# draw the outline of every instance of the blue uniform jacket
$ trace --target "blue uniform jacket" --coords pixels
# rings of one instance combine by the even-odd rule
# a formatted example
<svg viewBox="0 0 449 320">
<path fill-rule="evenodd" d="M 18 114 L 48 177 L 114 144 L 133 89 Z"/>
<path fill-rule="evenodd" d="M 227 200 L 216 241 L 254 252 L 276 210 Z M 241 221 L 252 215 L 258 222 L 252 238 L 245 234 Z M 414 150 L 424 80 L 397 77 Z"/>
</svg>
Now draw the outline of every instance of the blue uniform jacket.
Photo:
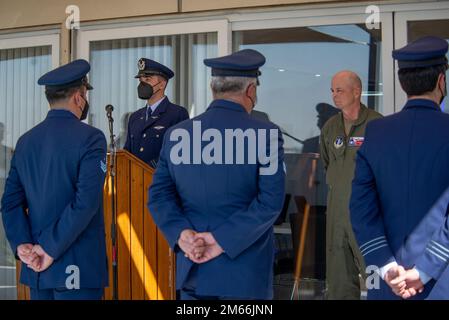
<svg viewBox="0 0 449 320">
<path fill-rule="evenodd" d="M 427 298 L 430 299 L 449 299 L 449 218 L 448 214 L 449 194 L 449 187 L 441 196 L 437 202 L 425 217 L 409 236 L 406 242 L 404 250 L 408 255 L 416 257 L 415 263 L 418 269 L 423 271 L 437 281 Z"/>
<path fill-rule="evenodd" d="M 396 259 L 397 263 L 407 268 L 415 266 L 435 278 L 426 285 L 423 293 L 416 296 L 416 300 L 426 298 L 438 278 L 440 277 L 444 263 L 425 250 L 426 243 L 431 240 L 429 233 L 421 234 L 429 240 L 425 242 L 414 241 L 405 245 L 409 237 L 444 191 L 449 185 L 449 115 L 442 112 L 437 104 L 429 100 L 421 99 L 409 100 L 401 112 L 369 123 L 366 130 L 365 140 L 357 155 L 355 176 L 353 181 L 350 205 L 351 220 L 354 232 L 367 266 L 373 265 L 379 268 Z M 368 291 L 368 299 L 398 299 L 382 279 L 379 289 L 374 288 Z M 439 237 L 438 243 L 447 247 L 447 237 L 444 243 Z"/>
<path fill-rule="evenodd" d="M 80 288 L 100 288 L 108 285 L 108 280 L 103 209 L 102 205 L 104 180 L 106 169 L 106 139 L 101 131 L 82 122 L 71 112 L 63 110 L 50 110 L 45 120 L 26 133 L 18 140 L 2 200 L 2 217 L 7 237 L 15 254 L 18 245 L 25 243 L 39 244 L 54 259 L 54 263 L 45 271 L 37 273 L 23 265 L 20 279 L 22 283 L 31 287 L 41 289 L 66 287 L 66 278 L 73 274 L 73 266 L 78 267 L 80 279 Z"/>
<path fill-rule="evenodd" d="M 132 114 L 129 119 L 127 137 L 124 149 L 130 152 L 151 166 L 156 167 L 158 161 L 164 135 L 168 128 L 180 122 L 189 118 L 187 110 L 180 106 L 171 103 L 166 96 L 163 101 L 157 107 L 153 114 L 146 119 L 147 106 L 143 107 Z"/>
<path fill-rule="evenodd" d="M 196 281 L 196 294 L 201 295 L 267 299 L 272 298 L 273 265 L 274 249 L 273 224 L 281 210 L 284 198 L 284 187 L 285 175 L 283 163 L 283 140 L 279 128 L 272 123 L 255 119 L 248 114 L 241 105 L 225 100 L 214 100 L 206 112 L 189 121 L 185 121 L 169 129 L 164 139 L 160 160 L 149 191 L 149 209 L 156 223 L 176 253 L 177 269 L 176 277 L 177 289 L 181 288 L 193 264 L 183 253 L 176 244 L 180 233 L 186 229 L 211 232 L 225 252 L 215 259 L 203 264 L 198 265 Z M 277 146 L 266 152 L 277 152 L 276 168 L 273 175 L 261 175 L 258 170 L 266 166 L 257 161 L 252 164 L 248 160 L 243 164 L 182 164 L 175 165 L 170 159 L 170 152 L 177 141 L 170 141 L 171 132 L 178 128 L 185 129 L 196 142 L 193 130 L 193 120 L 200 121 L 202 131 L 211 128 L 225 137 L 225 129 L 255 129 L 272 130 L 277 132 Z M 261 143 L 268 145 L 268 139 L 260 139 Z M 196 152 L 191 152 L 191 158 L 199 156 Z M 249 145 L 245 145 L 245 150 L 240 150 L 246 152 Z M 203 142 L 202 147 L 208 144 Z"/>
</svg>

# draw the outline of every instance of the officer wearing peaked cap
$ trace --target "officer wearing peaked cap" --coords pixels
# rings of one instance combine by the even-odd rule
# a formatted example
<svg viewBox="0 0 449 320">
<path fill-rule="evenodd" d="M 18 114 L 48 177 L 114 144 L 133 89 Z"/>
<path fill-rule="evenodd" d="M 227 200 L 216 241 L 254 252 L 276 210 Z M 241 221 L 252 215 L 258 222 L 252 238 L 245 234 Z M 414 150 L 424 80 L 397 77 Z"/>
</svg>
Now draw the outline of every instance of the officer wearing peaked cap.
<svg viewBox="0 0 449 320">
<path fill-rule="evenodd" d="M 6 235 L 16 257 L 22 261 L 20 282 L 30 287 L 31 299 L 59 300 L 74 299 L 101 299 L 104 287 L 108 285 L 108 280 L 103 210 L 102 203 L 102 192 L 106 169 L 106 141 L 103 132 L 80 121 L 86 117 L 89 105 L 86 96 L 87 90 L 92 89 L 86 76 L 90 69 L 89 63 L 84 60 L 76 60 L 47 73 L 38 80 L 38 84 L 45 86 L 45 93 L 50 106 L 50 111 L 44 120 L 19 138 L 12 161 L 1 204 L 2 217 Z"/>
<path fill-rule="evenodd" d="M 272 123 L 251 117 L 250 113 L 257 101 L 256 93 L 260 67 L 265 63 L 265 57 L 257 51 L 248 49 L 223 57 L 203 60 L 212 70 L 211 87 L 214 99 L 205 112 L 191 120 L 185 121 L 169 129 L 164 140 L 159 163 L 150 188 L 148 207 L 155 221 L 176 253 L 176 286 L 180 291 L 180 299 L 206 299 L 239 298 L 272 299 L 273 262 L 274 252 L 272 227 L 283 205 L 285 175 L 283 163 L 283 141 L 279 128 Z M 209 151 L 214 159 L 213 163 L 203 160 L 199 163 L 179 162 L 175 159 L 176 139 L 171 138 L 172 132 L 175 138 L 180 134 L 194 138 L 193 127 L 199 127 L 204 134 L 214 133 L 214 152 Z M 237 164 L 231 151 L 226 151 L 219 141 L 224 143 L 225 130 L 264 131 L 267 136 L 251 146 L 267 146 L 266 155 L 270 155 L 270 165 L 261 162 L 257 155 L 258 150 L 251 150 L 249 143 L 233 148 L 243 154 L 255 152 L 256 163 L 246 161 Z M 202 150 L 189 150 L 189 154 L 196 158 L 207 152 L 209 145 Z M 219 159 L 220 155 L 226 157 L 226 161 Z M 268 173 L 264 170 L 269 168 L 273 169 Z"/>
<path fill-rule="evenodd" d="M 423 37 L 400 49 L 393 51 L 393 58 L 398 60 L 399 69 L 398 73 L 400 84 L 408 96 L 408 100 L 401 112 L 384 118 L 370 122 L 366 130 L 365 141 L 358 153 L 350 205 L 351 219 L 355 235 L 367 266 L 377 266 L 382 279 L 379 289 L 369 285 L 368 299 L 379 299 L 412 298 L 417 299 L 432 298 L 433 287 L 440 288 L 445 287 L 437 285 L 442 281 L 448 282 L 447 266 L 449 261 L 448 223 L 442 223 L 447 216 L 447 196 L 444 204 L 436 207 L 441 208 L 439 219 L 432 219 L 425 229 L 418 226 L 422 223 L 426 223 L 427 217 L 435 215 L 434 209 L 428 214 L 433 205 L 449 185 L 449 172 L 446 167 L 449 160 L 449 115 L 442 112 L 439 106 L 446 94 L 446 79 L 448 43 L 444 40 L 436 37 Z M 406 271 L 406 287 L 400 290 L 391 281 L 397 277 L 403 267 Z M 449 297 L 447 290 L 445 298 Z"/>
<path fill-rule="evenodd" d="M 164 135 L 168 128 L 184 120 L 189 118 L 187 110 L 181 106 L 171 103 L 165 95 L 165 91 L 169 80 L 174 77 L 174 72 L 167 67 L 151 59 L 141 58 L 138 62 L 138 74 L 134 77 L 139 79 L 139 84 L 137 89 L 139 98 L 146 101 L 146 105 L 132 114 L 129 119 L 127 138 L 124 148 L 138 157 L 151 166 L 155 168 L 158 161 Z"/>
</svg>

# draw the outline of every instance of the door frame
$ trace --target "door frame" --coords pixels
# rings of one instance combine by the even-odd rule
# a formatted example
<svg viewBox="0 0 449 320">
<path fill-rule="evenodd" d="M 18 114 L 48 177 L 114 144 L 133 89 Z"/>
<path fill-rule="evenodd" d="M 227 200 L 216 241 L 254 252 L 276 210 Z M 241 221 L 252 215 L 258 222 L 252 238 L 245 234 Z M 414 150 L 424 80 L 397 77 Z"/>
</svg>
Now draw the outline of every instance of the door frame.
<svg viewBox="0 0 449 320">
<path fill-rule="evenodd" d="M 396 49 L 405 46 L 408 42 L 407 22 L 412 21 L 420 21 L 443 20 L 449 20 L 449 2 L 447 5 L 447 9 L 433 10 L 407 11 L 395 13 L 394 22 L 394 46 Z M 407 99 L 406 95 L 401 88 L 398 77 L 395 75 L 395 112 L 400 111 L 405 104 Z M 398 70 L 397 61 L 395 61 L 395 70 Z"/>
</svg>

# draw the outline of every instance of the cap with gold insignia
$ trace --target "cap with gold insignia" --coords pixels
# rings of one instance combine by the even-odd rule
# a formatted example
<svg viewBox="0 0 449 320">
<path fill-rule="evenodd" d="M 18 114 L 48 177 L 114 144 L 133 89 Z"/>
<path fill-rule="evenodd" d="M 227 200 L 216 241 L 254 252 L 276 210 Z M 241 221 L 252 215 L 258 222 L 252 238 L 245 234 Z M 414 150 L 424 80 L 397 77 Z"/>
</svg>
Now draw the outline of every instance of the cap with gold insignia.
<svg viewBox="0 0 449 320">
<path fill-rule="evenodd" d="M 159 75 L 163 77 L 168 80 L 169 79 L 170 79 L 174 76 L 174 72 L 169 68 L 153 60 L 145 58 L 140 58 L 137 63 L 138 67 L 138 74 L 134 77 L 137 78 L 144 76 L 155 75 Z"/>
<path fill-rule="evenodd" d="M 418 39 L 399 49 L 393 51 L 392 55 L 394 59 L 398 60 L 398 66 L 400 69 L 411 68 L 421 68 L 444 64 L 447 64 L 448 61 L 445 54 L 448 52 L 448 42 L 442 38 L 431 36 L 427 36 Z"/>
<path fill-rule="evenodd" d="M 84 85 L 89 90 L 94 89 L 88 82 L 86 74 L 90 71 L 90 64 L 86 60 L 82 59 L 78 59 L 66 64 L 46 73 L 38 79 L 38 85 L 45 85 L 46 91 L 53 91 L 53 92 L 73 87 Z"/>
</svg>

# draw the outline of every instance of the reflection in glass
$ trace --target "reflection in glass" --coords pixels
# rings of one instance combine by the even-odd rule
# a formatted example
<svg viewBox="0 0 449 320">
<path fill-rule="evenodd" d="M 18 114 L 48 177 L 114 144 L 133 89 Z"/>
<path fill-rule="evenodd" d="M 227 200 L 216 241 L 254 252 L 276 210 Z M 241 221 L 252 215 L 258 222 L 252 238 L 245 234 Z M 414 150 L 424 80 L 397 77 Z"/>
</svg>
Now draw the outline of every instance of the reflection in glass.
<svg viewBox="0 0 449 320">
<path fill-rule="evenodd" d="M 319 135 L 319 128 L 315 125 L 317 114 L 315 108 L 319 103 L 333 104 L 330 92 L 330 84 L 332 76 L 337 72 L 346 69 L 354 71 L 361 77 L 363 85 L 363 95 L 362 102 L 369 107 L 382 111 L 382 93 L 380 51 L 381 47 L 380 30 L 367 30 L 364 25 L 340 25 L 337 26 L 309 27 L 278 29 L 239 31 L 233 33 L 233 42 L 234 51 L 246 48 L 252 48 L 258 50 L 266 56 L 267 62 L 262 68 L 261 84 L 258 91 L 259 100 L 256 110 L 266 112 L 272 121 L 298 140 L 286 138 L 285 144 L 286 151 L 290 153 L 301 153 L 303 145 L 299 140 L 305 140 Z"/>
<path fill-rule="evenodd" d="M 252 116 L 263 117 L 278 125 L 283 132 L 287 173 L 286 186 L 286 198 L 287 204 L 282 211 L 275 228 L 277 243 L 277 252 L 275 268 L 276 277 L 291 276 L 294 267 L 297 244 L 300 229 L 298 225 L 302 220 L 305 201 L 312 206 L 302 268 L 302 280 L 307 278 L 324 281 L 325 267 L 325 215 L 327 191 L 324 168 L 318 159 L 320 130 L 328 119 L 340 111 L 333 106 L 330 88 L 333 75 L 342 70 L 350 70 L 358 74 L 362 81 L 363 90 L 362 103 L 381 112 L 383 108 L 383 96 L 381 67 L 381 29 L 367 30 L 364 24 L 352 24 L 275 29 L 237 31 L 233 33 L 233 51 L 249 48 L 256 49 L 266 56 L 267 62 L 261 69 L 262 73 L 258 90 L 258 103 Z M 279 285 L 275 295 L 279 299 L 289 299 L 290 295 L 280 292 Z M 323 290 L 316 290 L 309 298 L 313 299 L 322 298 Z M 290 241 L 286 242 L 285 228 L 291 230 Z"/>
</svg>

